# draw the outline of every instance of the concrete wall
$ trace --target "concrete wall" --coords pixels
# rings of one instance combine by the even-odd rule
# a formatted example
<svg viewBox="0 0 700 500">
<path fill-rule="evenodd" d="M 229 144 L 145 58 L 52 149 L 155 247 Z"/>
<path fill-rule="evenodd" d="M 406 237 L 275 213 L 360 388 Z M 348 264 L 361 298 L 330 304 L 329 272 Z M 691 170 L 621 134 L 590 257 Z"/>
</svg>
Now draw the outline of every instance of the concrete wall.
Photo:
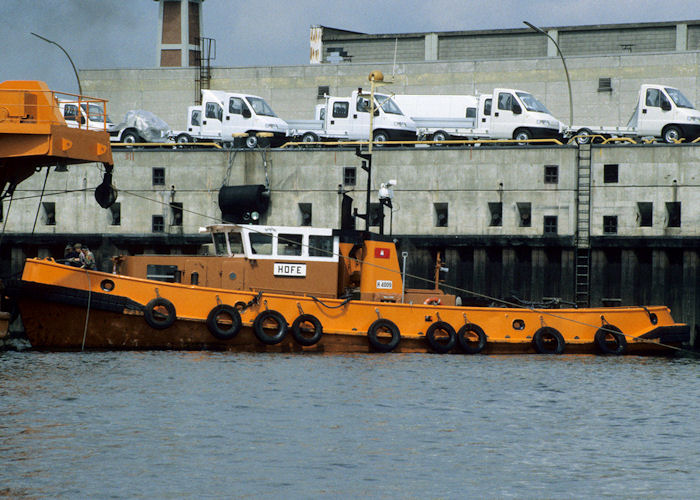
<svg viewBox="0 0 700 500">
<path fill-rule="evenodd" d="M 108 212 L 98 208 L 91 193 L 101 180 L 101 171 L 94 164 L 69 166 L 69 173 L 51 172 L 42 202 L 56 202 L 56 224 L 46 225 L 40 215 L 35 231 L 41 233 L 151 234 L 151 215 L 169 215 L 169 202 L 183 202 L 185 212 L 182 233 L 195 233 L 203 224 L 220 220 L 217 194 L 221 185 L 264 184 L 268 178 L 273 200 L 264 222 L 279 225 L 300 224 L 299 203 L 313 204 L 313 226 L 339 226 L 340 202 L 338 187 L 354 192 L 355 206 L 363 210 L 366 176 L 353 150 L 193 151 L 172 149 L 156 151 L 140 150 L 115 152 L 114 183 L 120 191 L 121 226 L 110 226 Z M 372 184 L 373 202 L 381 182 L 396 178 L 393 227 L 396 234 L 436 236 L 451 235 L 541 237 L 543 216 L 557 215 L 559 236 L 573 236 L 576 228 L 577 148 L 571 147 L 493 147 L 429 149 L 375 149 Z M 591 236 L 603 236 L 603 215 L 617 215 L 619 220 L 618 236 L 700 238 L 700 147 L 692 145 L 647 145 L 643 146 L 592 146 Z M 33 224 L 44 176 L 36 175 L 18 186 L 6 227 L 7 232 L 26 232 Z M 665 202 L 678 201 L 682 203 L 682 222 L 679 228 L 667 228 Z M 640 201 L 654 203 L 653 227 L 640 227 L 637 206 Z M 503 226 L 490 227 L 489 202 L 503 202 Z M 516 203 L 532 203 L 532 226 L 520 227 Z M 447 203 L 449 216 L 447 227 L 435 227 L 434 204 Z M 604 169 L 606 164 L 618 164 L 618 183 L 604 183 Z M 544 165 L 558 165 L 558 183 L 545 183 Z M 153 168 L 162 168 L 165 174 L 163 185 L 153 185 Z M 355 185 L 344 184 L 344 169 L 355 169 Z M 6 214 L 9 202 L 2 202 Z"/>
</svg>

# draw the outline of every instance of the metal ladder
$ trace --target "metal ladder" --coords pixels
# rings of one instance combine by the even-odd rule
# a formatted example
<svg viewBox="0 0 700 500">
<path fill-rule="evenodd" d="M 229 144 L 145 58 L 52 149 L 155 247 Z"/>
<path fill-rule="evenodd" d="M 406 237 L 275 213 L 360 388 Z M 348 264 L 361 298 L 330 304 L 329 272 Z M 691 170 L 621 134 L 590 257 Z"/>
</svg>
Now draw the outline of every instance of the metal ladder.
<svg viewBox="0 0 700 500">
<path fill-rule="evenodd" d="M 196 105 L 201 105 L 201 89 L 210 89 L 211 71 L 211 60 L 215 59 L 216 55 L 216 42 L 213 38 L 200 37 L 198 50 L 195 53 L 195 64 L 197 71 L 195 78 L 195 97 L 194 101 Z"/>
<path fill-rule="evenodd" d="M 576 247 L 575 252 L 575 301 L 578 307 L 588 307 L 590 303 L 590 222 L 591 190 L 591 144 L 583 144 L 578 146 L 577 169 L 577 222 L 575 243 Z"/>
</svg>

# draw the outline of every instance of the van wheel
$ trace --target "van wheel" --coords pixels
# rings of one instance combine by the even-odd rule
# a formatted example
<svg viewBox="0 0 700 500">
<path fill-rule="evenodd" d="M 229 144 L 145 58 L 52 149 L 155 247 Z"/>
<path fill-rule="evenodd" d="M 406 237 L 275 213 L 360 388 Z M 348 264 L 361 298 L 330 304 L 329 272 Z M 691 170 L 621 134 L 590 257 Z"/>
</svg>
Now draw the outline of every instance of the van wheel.
<svg viewBox="0 0 700 500">
<path fill-rule="evenodd" d="M 301 141 L 305 143 L 318 142 L 319 140 L 318 136 L 315 133 L 311 132 L 306 132 L 308 133 L 303 134 Z"/>
<path fill-rule="evenodd" d="M 246 147 L 250 149 L 254 149 L 254 148 L 258 147 L 258 137 L 255 135 L 250 135 L 246 138 L 245 143 Z"/>
<path fill-rule="evenodd" d="M 375 131 L 373 141 L 376 143 L 383 143 L 389 140 L 388 134 L 386 132 L 382 131 Z"/>
<path fill-rule="evenodd" d="M 664 129 L 663 134 L 663 139 L 665 143 L 672 144 L 678 142 L 681 138 L 682 134 L 680 128 L 672 125 L 673 126 L 668 126 Z"/>
<path fill-rule="evenodd" d="M 176 139 L 176 143 L 181 144 L 185 144 L 193 142 L 192 138 L 189 134 L 183 133 L 178 135 Z"/>
<path fill-rule="evenodd" d="M 122 136 L 122 142 L 126 144 L 133 144 L 139 142 L 140 142 L 140 138 L 136 132 L 130 131 L 126 131 Z"/>
<path fill-rule="evenodd" d="M 514 133 L 513 137 L 515 140 L 524 141 L 531 140 L 532 136 L 531 132 L 527 129 L 517 129 Z"/>
<path fill-rule="evenodd" d="M 578 130 L 576 133 L 577 137 L 576 138 L 576 143 L 580 145 L 588 144 L 591 140 L 592 131 L 590 129 L 585 128 Z"/>
<path fill-rule="evenodd" d="M 438 131 L 433 134 L 432 139 L 433 141 L 440 142 L 448 140 L 450 140 L 450 138 L 449 134 L 443 131 Z"/>
</svg>

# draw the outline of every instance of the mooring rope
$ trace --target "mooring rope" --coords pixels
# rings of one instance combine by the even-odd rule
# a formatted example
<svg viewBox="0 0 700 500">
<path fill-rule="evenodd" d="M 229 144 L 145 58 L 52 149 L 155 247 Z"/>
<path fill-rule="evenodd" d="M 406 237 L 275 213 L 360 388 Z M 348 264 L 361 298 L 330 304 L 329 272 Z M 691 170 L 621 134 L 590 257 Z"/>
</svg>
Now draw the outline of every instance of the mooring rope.
<svg viewBox="0 0 700 500">
<path fill-rule="evenodd" d="M 91 304 L 91 283 L 89 269 L 85 268 L 88 282 L 88 297 L 85 322 L 82 342 L 81 351 L 84 351 L 85 347 L 86 338 L 88 323 L 89 316 Z"/>
</svg>

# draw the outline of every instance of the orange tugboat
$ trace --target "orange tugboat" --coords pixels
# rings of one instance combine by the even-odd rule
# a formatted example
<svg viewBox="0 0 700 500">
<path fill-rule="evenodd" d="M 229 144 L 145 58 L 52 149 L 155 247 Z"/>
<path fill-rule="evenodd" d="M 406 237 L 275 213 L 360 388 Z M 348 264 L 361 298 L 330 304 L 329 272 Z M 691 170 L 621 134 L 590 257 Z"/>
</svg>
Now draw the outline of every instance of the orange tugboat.
<svg viewBox="0 0 700 500">
<path fill-rule="evenodd" d="M 404 289 L 395 246 L 388 238 L 361 232 L 344 233 L 325 229 L 221 224 L 205 228 L 212 235 L 216 256 L 125 256 L 114 258 L 114 274 L 79 269 L 47 260 L 27 259 L 21 281 L 6 284 L 18 301 L 31 346 L 41 349 L 204 349 L 255 352 L 289 352 L 306 351 L 332 353 L 404 352 L 468 353 L 544 353 L 669 354 L 689 338 L 688 325 L 674 323 L 667 307 L 632 307 L 573 309 L 533 309 L 513 307 L 464 307 L 456 305 L 456 297 L 437 290 Z"/>
<path fill-rule="evenodd" d="M 457 297 L 440 291 L 437 265 L 434 289 L 405 289 L 395 245 L 390 238 L 364 231 L 295 227 L 219 224 L 203 229 L 212 235 L 212 256 L 137 255 L 115 257 L 113 274 L 67 266 L 48 259 L 27 259 L 21 279 L 4 282 L 5 293 L 17 300 L 28 339 L 34 348 L 52 350 L 109 349 L 204 349 L 255 352 L 299 352 L 352 353 L 383 352 L 488 353 L 542 353 L 671 354 L 689 339 L 689 327 L 673 321 L 669 309 L 663 306 L 601 308 L 463 307 Z M 35 167 L 55 164 L 57 157 L 64 162 L 101 161 L 109 168 L 95 198 L 105 207 L 116 198 L 111 185 L 111 155 L 107 133 L 68 128 L 57 110 L 57 99 L 43 86 L 9 81 L 11 105 L 0 120 L 0 160 L 12 159 L 13 168 L 0 170 L 0 182 L 13 186 L 31 173 Z M 19 91 L 22 83 L 30 89 Z"/>
</svg>

